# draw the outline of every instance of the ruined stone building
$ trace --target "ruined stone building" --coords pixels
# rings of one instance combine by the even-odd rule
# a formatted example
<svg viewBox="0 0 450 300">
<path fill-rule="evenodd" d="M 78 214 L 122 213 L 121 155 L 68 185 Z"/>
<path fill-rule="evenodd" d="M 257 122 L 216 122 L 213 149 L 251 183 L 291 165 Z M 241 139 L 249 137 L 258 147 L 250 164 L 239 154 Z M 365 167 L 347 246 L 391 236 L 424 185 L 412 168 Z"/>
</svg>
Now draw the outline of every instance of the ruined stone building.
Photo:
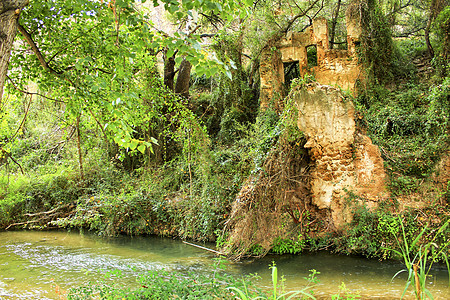
<svg viewBox="0 0 450 300">
<path fill-rule="evenodd" d="M 261 83 L 260 94 L 261 108 L 267 107 L 271 101 L 278 108 L 277 101 L 281 100 L 285 96 L 285 68 L 293 63 L 298 64 L 299 76 L 303 77 L 306 74 L 312 74 L 318 83 L 334 86 L 338 86 L 345 90 L 354 91 L 356 82 L 361 76 L 361 70 L 356 53 L 356 49 L 361 31 L 357 21 L 347 17 L 347 36 L 348 50 L 334 49 L 329 49 L 328 27 L 326 18 L 318 18 L 313 21 L 313 25 L 309 27 L 303 32 L 289 32 L 273 45 L 268 45 L 263 51 L 261 55 L 260 76 Z M 308 57 L 308 53 L 314 54 L 314 57 Z"/>
<path fill-rule="evenodd" d="M 386 195 L 384 166 L 378 147 L 373 145 L 369 137 L 357 131 L 353 104 L 351 100 L 345 98 L 341 89 L 354 92 L 357 81 L 362 79 L 362 66 L 358 63 L 357 48 L 361 32 L 358 21 L 347 16 L 347 50 L 329 49 L 327 20 L 323 18 L 315 19 L 312 25 L 303 32 L 289 32 L 275 43 L 273 47 L 266 47 L 261 58 L 261 109 L 270 105 L 281 110 L 286 92 L 285 81 L 285 68 L 291 64 L 298 64 L 299 76 L 310 74 L 315 77 L 315 82 L 306 86 L 292 90 L 289 96 L 294 102 L 298 110 L 298 126 L 308 140 L 305 146 L 309 151 L 312 162 L 310 187 L 313 202 L 319 209 L 330 209 L 335 226 L 341 224 L 345 221 L 345 216 L 343 199 L 346 195 L 346 191 L 351 191 L 372 201 L 368 206 L 375 206 L 378 198 Z M 316 54 L 312 65 L 308 53 Z M 314 47 L 313 51 L 308 51 L 309 47 Z"/>
<path fill-rule="evenodd" d="M 347 14 L 347 50 L 329 49 L 327 21 L 323 18 L 315 19 L 312 25 L 303 32 L 289 32 L 276 41 L 266 46 L 262 53 L 260 61 L 260 105 L 262 110 L 272 108 L 281 114 L 287 100 L 297 109 L 296 125 L 303 134 L 303 151 L 288 159 L 289 165 L 282 165 L 286 169 L 279 171 L 272 167 L 248 178 L 233 204 L 232 211 L 226 225 L 230 232 L 228 245 L 224 251 L 236 252 L 238 257 L 253 245 L 260 245 L 265 251 L 269 250 L 277 239 L 290 239 L 295 241 L 306 234 L 312 234 L 310 229 L 318 234 L 339 229 L 352 218 L 351 207 L 358 202 L 370 208 L 378 205 L 379 200 L 388 196 L 385 183 L 386 177 L 382 158 L 379 150 L 357 125 L 358 115 L 350 98 L 345 96 L 341 89 L 356 92 L 357 81 L 362 79 L 362 66 L 358 64 L 357 50 L 359 37 L 361 33 L 358 20 L 354 20 Z M 301 77 L 310 73 L 316 79 L 309 83 L 294 85 L 287 96 L 288 85 L 292 78 L 285 78 L 293 68 L 297 69 L 296 76 Z M 286 182 L 276 176 L 290 176 Z M 348 196 L 352 194 L 360 197 Z M 306 220 L 305 215 L 311 218 Z M 277 163 L 282 164 L 282 159 Z"/>
</svg>

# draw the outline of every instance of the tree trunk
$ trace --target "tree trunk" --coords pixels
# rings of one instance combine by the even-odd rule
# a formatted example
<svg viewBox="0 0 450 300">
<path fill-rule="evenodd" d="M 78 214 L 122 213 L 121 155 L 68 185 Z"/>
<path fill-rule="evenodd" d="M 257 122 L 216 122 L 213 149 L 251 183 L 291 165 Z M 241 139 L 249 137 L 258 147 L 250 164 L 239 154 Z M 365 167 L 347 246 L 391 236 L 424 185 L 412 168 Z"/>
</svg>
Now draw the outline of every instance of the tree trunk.
<svg viewBox="0 0 450 300">
<path fill-rule="evenodd" d="M 3 90 L 9 63 L 10 55 L 13 44 L 14 39 L 17 31 L 17 20 L 19 16 L 21 10 L 28 4 L 28 0 L 0 0 L 0 105 L 2 98 Z"/>
<path fill-rule="evenodd" d="M 81 113 L 77 116 L 76 122 L 77 140 L 78 155 L 79 163 L 80 174 L 81 180 L 85 181 L 84 180 L 83 161 L 82 157 L 81 140 L 80 120 Z"/>
<path fill-rule="evenodd" d="M 189 88 L 190 74 L 192 66 L 188 61 L 184 58 L 180 65 L 180 66 L 176 83 L 175 88 L 175 93 L 179 94 L 185 98 L 189 98 Z"/>
<path fill-rule="evenodd" d="M 446 63 L 449 63 L 450 61 L 450 20 L 448 20 L 443 24 L 441 24 L 441 28 L 444 35 L 443 52 L 443 56 Z"/>
<path fill-rule="evenodd" d="M 341 0 L 338 0 L 336 9 L 335 10 L 332 21 L 332 23 L 330 35 L 330 42 L 329 49 L 333 49 L 334 45 L 336 28 L 337 23 L 340 9 L 341 4 Z"/>
<path fill-rule="evenodd" d="M 425 39 L 428 51 L 430 58 L 433 58 L 434 56 L 434 52 L 433 48 L 431 44 L 429 34 L 430 36 L 430 31 L 431 25 L 433 21 L 431 12 L 425 29 Z"/>
<path fill-rule="evenodd" d="M 430 36 L 430 32 L 431 26 L 433 22 L 439 14 L 448 4 L 448 0 L 432 0 L 430 5 L 430 9 L 428 21 L 425 30 L 425 39 L 428 50 L 431 59 L 432 58 L 434 57 L 434 51 L 431 44 L 429 34 Z"/>
<path fill-rule="evenodd" d="M 175 55 L 168 57 L 167 58 L 166 53 L 164 53 L 164 83 L 169 89 L 173 91 L 174 89 L 175 63 Z"/>
</svg>

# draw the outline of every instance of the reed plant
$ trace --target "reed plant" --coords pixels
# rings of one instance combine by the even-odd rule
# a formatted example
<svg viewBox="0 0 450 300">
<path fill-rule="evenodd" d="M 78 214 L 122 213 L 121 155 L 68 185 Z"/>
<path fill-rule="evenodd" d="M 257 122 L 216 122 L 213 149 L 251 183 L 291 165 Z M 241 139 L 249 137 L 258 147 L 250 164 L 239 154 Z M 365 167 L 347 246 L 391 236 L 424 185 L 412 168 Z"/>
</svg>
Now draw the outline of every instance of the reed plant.
<svg viewBox="0 0 450 300">
<path fill-rule="evenodd" d="M 313 294 L 310 290 L 313 284 L 317 283 L 316 274 L 321 274 L 315 270 L 311 270 L 310 269 L 311 273 L 307 279 L 308 285 L 302 289 L 297 291 L 293 291 L 285 292 L 283 283 L 285 282 L 283 276 L 280 283 L 278 277 L 278 270 L 274 262 L 270 267 L 272 271 L 272 292 L 263 296 L 253 296 L 251 291 L 248 290 L 244 281 L 244 288 L 240 289 L 236 287 L 229 287 L 228 289 L 236 293 L 236 298 L 242 300 L 254 300 L 258 299 L 271 300 L 279 300 L 302 299 L 316 299 Z"/>
<path fill-rule="evenodd" d="M 445 233 L 450 223 L 450 219 L 439 228 L 434 236 L 425 243 L 424 244 L 421 240 L 427 230 L 427 226 L 423 228 L 410 244 L 409 244 L 401 218 L 399 217 L 399 223 L 401 227 L 401 232 L 402 236 L 399 238 L 392 232 L 397 242 L 399 250 L 393 249 L 388 249 L 398 255 L 398 256 L 403 258 L 405 268 L 396 273 L 393 278 L 404 272 L 408 272 L 408 277 L 401 298 L 404 297 L 409 287 L 413 286 L 416 299 L 434 299 L 431 293 L 427 288 L 427 279 L 428 277 L 434 262 L 439 261 L 445 261 L 447 268 L 450 274 L 450 267 L 448 258 L 448 254 L 450 249 L 450 239 L 447 240 L 439 246 L 437 245 L 436 240 L 441 234 Z M 450 284 L 450 276 L 449 278 L 449 286 Z"/>
</svg>

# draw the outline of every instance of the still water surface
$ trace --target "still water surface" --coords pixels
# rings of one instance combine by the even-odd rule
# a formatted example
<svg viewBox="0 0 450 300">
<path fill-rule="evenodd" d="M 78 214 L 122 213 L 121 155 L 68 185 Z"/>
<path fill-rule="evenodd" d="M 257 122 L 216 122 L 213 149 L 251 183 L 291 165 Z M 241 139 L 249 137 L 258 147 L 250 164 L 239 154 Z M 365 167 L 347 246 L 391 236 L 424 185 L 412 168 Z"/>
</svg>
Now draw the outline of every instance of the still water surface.
<svg viewBox="0 0 450 300">
<path fill-rule="evenodd" d="M 125 237 L 105 239 L 93 235 L 65 232 L 44 232 L 20 231 L 18 232 L 0 232 L 0 299 L 60 299 L 59 293 L 80 285 L 103 278 L 108 271 L 121 270 L 123 277 L 118 282 L 131 287 L 135 286 L 136 273 L 162 268 L 201 271 L 207 271 L 212 267 L 215 257 L 206 251 L 184 244 L 180 241 L 156 237 L 135 238 Z M 251 262 L 229 263 L 227 270 L 234 275 L 256 273 L 262 277 L 256 284 L 263 288 L 271 286 L 269 266 L 273 260 L 277 264 L 280 275 L 285 275 L 287 288 L 295 290 L 303 288 L 310 269 L 317 269 L 321 274 L 317 276 L 320 281 L 314 290 L 317 297 L 326 299 L 339 292 L 339 286 L 344 282 L 347 289 L 353 293 L 358 293 L 365 299 L 399 299 L 404 287 L 405 277 L 399 277 L 391 281 L 392 276 L 398 271 L 402 269 L 402 265 L 396 262 L 382 262 L 347 256 L 339 256 L 326 253 L 317 253 L 298 256 L 268 256 L 263 259 Z M 442 265 L 435 270 L 429 286 L 435 299 L 450 299 L 450 288 L 448 288 L 448 274 Z"/>
</svg>

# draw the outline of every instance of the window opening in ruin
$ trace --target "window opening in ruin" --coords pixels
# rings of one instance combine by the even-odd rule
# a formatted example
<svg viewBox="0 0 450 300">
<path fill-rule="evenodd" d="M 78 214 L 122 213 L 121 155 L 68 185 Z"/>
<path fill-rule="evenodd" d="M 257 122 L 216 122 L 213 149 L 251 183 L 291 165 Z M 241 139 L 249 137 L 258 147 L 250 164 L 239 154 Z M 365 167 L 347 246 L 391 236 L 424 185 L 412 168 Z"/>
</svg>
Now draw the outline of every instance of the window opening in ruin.
<svg viewBox="0 0 450 300">
<path fill-rule="evenodd" d="M 310 69 L 318 65 L 317 54 L 317 46 L 315 45 L 311 45 L 306 48 L 307 52 L 307 64 L 308 62 L 307 68 Z"/>
<path fill-rule="evenodd" d="M 334 46 L 333 49 L 340 50 L 348 50 L 348 46 L 347 41 L 342 41 L 344 42 L 334 42 Z"/>
<path fill-rule="evenodd" d="M 295 61 L 291 62 L 283 63 L 284 71 L 284 73 L 285 85 L 288 90 L 290 89 L 290 86 L 293 79 L 301 77 L 300 76 L 299 61 Z"/>
<path fill-rule="evenodd" d="M 330 49 L 343 50 L 348 50 L 347 37 L 347 31 L 346 26 L 343 26 L 343 24 L 339 25 L 339 23 L 336 29 L 334 41 L 330 41 Z M 332 42 L 333 46 L 331 48 L 331 44 Z"/>
</svg>

